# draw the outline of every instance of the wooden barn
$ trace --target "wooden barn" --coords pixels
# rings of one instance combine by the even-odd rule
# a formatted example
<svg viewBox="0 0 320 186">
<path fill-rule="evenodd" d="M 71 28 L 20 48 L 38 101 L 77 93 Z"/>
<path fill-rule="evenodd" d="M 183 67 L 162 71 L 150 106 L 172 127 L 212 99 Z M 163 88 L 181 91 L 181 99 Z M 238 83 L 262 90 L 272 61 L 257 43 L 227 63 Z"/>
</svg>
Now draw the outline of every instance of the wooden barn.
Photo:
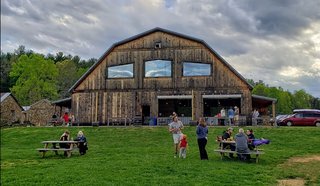
<svg viewBox="0 0 320 186">
<path fill-rule="evenodd" d="M 242 115 L 248 115 L 252 112 L 253 98 L 251 92 L 253 87 L 229 64 L 204 41 L 199 39 L 161 28 L 156 28 L 113 44 L 100 58 L 69 90 L 72 94 L 72 110 L 79 123 L 96 123 L 105 124 L 115 118 L 155 117 L 168 117 L 174 110 L 181 116 L 195 119 L 201 116 L 209 117 L 217 114 L 222 107 L 226 108 L 238 106 Z M 265 99 L 261 97 L 255 97 L 257 101 L 268 102 L 267 106 L 274 104 L 274 100 Z"/>
<path fill-rule="evenodd" d="M 13 94 L 8 92 L 9 93 L 1 93 L 1 126 L 9 125 L 13 123 L 21 123 L 23 109 L 22 107 L 14 96 Z"/>
</svg>

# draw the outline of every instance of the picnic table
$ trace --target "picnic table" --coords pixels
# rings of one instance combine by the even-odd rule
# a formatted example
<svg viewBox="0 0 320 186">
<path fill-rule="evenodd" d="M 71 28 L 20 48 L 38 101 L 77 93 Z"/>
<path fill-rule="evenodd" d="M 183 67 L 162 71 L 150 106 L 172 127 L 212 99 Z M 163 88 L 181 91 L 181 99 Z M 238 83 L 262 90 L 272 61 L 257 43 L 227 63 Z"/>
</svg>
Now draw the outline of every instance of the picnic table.
<svg viewBox="0 0 320 186">
<path fill-rule="evenodd" d="M 66 152 L 67 153 L 67 157 L 71 157 L 72 153 L 72 151 L 77 150 L 78 150 L 77 146 L 79 142 L 77 141 L 43 141 L 40 143 L 44 144 L 44 148 L 39 148 L 36 150 L 40 152 L 41 153 L 43 158 L 48 150 L 49 151 L 55 152 L 56 155 L 58 155 L 58 151 Z M 68 144 L 70 145 L 69 148 L 61 148 L 59 144 Z"/>
<path fill-rule="evenodd" d="M 224 149 L 224 144 L 235 145 L 236 143 L 236 142 L 232 140 L 232 141 L 225 140 L 221 140 L 217 142 L 219 142 L 219 147 L 220 147 L 219 149 L 215 149 L 214 151 L 220 153 L 221 159 L 222 160 L 225 155 L 225 153 L 242 154 L 244 154 L 255 155 L 256 163 L 258 163 L 259 157 L 259 155 L 264 154 L 264 152 L 262 152 L 262 149 L 258 149 L 258 146 L 255 147 L 254 150 L 250 150 L 250 152 L 246 153 L 240 153 L 236 151 L 233 151 L 229 149 Z"/>
</svg>

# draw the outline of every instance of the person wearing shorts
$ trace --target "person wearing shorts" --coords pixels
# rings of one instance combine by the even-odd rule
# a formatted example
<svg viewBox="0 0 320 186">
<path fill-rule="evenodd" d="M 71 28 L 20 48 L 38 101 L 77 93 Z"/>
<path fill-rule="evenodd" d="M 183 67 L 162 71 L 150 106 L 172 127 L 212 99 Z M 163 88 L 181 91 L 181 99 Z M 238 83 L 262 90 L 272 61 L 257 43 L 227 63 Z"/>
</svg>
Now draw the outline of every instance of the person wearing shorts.
<svg viewBox="0 0 320 186">
<path fill-rule="evenodd" d="M 179 144 L 181 136 L 181 130 L 183 129 L 183 125 L 181 121 L 179 121 L 177 116 L 175 116 L 171 119 L 173 120 L 169 125 L 169 132 L 172 133 L 174 145 L 175 153 L 174 157 L 176 158 L 178 154 L 179 150 Z"/>
</svg>

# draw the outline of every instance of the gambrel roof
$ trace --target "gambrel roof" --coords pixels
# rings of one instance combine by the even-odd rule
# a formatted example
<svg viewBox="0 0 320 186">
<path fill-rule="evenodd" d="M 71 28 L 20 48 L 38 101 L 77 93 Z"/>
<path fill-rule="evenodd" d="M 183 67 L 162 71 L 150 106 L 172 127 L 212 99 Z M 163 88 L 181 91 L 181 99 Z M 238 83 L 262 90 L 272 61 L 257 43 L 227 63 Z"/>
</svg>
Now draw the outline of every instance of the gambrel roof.
<svg viewBox="0 0 320 186">
<path fill-rule="evenodd" d="M 96 63 L 92 65 L 86 73 L 80 77 L 80 78 L 69 90 L 69 92 L 71 92 L 94 70 L 105 58 L 114 48 L 129 42 L 143 37 L 150 34 L 157 32 L 161 32 L 165 33 L 182 38 L 197 42 L 203 45 L 207 48 L 225 65 L 238 77 L 244 82 L 248 85 L 249 89 L 253 89 L 253 86 L 247 82 L 245 78 L 239 73 L 227 62 L 214 50 L 204 41 L 200 39 L 193 37 L 189 36 L 162 28 L 157 27 L 139 34 L 123 40 L 113 44 L 99 59 Z"/>
</svg>

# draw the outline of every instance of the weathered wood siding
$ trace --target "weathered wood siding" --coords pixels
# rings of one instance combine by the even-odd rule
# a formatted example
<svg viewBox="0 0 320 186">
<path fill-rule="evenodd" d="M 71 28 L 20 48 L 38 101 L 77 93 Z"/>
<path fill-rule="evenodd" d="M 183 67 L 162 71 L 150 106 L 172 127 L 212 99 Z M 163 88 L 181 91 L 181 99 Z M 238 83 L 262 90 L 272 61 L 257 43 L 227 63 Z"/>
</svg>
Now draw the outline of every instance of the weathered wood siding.
<svg viewBox="0 0 320 186">
<path fill-rule="evenodd" d="M 220 61 L 206 46 L 199 42 L 180 37 L 163 32 L 155 32 L 148 35 L 115 47 L 103 60 L 76 88 L 72 96 L 72 108 L 80 122 L 106 122 L 108 117 L 132 117 L 136 115 L 141 115 L 141 105 L 150 105 L 151 115 L 157 116 L 158 112 L 158 108 L 157 95 L 173 95 L 186 94 L 191 95 L 191 90 L 194 90 L 196 95 L 197 109 L 195 112 L 197 116 L 201 116 L 203 112 L 200 102 L 202 102 L 201 94 L 239 94 L 243 95 L 241 109 L 244 114 L 248 114 L 251 110 L 251 91 L 247 84 L 242 80 L 225 64 Z M 157 59 L 168 60 L 172 61 L 172 77 L 149 78 L 144 77 L 144 62 Z M 183 77 L 182 73 L 183 61 L 192 62 L 207 63 L 212 64 L 211 75 L 198 77 Z M 112 66 L 133 63 L 134 77 L 127 79 L 106 79 L 106 73 L 107 67 Z M 161 48 L 155 49 L 155 43 L 161 43 Z"/>
</svg>

